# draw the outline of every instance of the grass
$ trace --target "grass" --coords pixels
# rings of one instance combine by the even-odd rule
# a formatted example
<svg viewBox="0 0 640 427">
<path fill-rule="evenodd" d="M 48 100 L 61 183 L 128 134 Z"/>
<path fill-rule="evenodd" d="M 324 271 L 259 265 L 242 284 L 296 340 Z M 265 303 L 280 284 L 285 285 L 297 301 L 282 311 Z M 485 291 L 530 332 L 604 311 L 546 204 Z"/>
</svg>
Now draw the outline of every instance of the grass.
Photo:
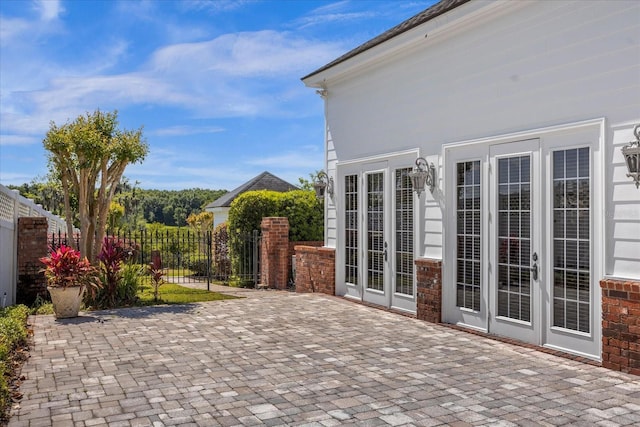
<svg viewBox="0 0 640 427">
<path fill-rule="evenodd" d="M 139 301 L 133 306 L 149 306 L 159 304 L 184 304 L 198 302 L 215 301 L 242 298 L 200 289 L 187 288 L 179 285 L 165 282 L 159 289 L 159 300 L 155 302 L 153 288 L 148 277 L 141 278 L 142 282 L 137 295 Z M 30 313 L 38 315 L 49 315 L 54 314 L 53 305 L 49 302 L 40 299 L 35 305 L 31 307 Z"/>
<path fill-rule="evenodd" d="M 183 304 L 197 302 L 225 300 L 228 299 L 236 299 L 237 297 L 209 291 L 184 287 L 176 284 L 169 283 L 165 283 L 159 287 L 159 299 L 158 303 L 167 304 Z M 140 305 L 151 305 L 155 304 L 153 286 L 149 284 L 142 285 L 138 294 L 140 301 Z"/>
</svg>

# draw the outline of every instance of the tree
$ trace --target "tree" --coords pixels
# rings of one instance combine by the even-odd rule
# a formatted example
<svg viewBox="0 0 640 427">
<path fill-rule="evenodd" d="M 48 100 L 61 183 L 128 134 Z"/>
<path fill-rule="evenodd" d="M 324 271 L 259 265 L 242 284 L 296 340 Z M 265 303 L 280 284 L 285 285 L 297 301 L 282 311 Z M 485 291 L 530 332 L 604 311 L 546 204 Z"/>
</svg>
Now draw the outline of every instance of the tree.
<svg viewBox="0 0 640 427">
<path fill-rule="evenodd" d="M 188 225 L 193 228 L 197 232 L 203 233 L 207 231 L 212 229 L 214 217 L 212 212 L 205 211 L 197 214 L 193 213 L 186 219 Z"/>
<path fill-rule="evenodd" d="M 125 207 L 117 202 L 115 201 L 111 201 L 108 214 L 108 226 L 111 231 L 115 230 L 121 226 L 123 219 L 125 215 Z"/>
<path fill-rule="evenodd" d="M 80 252 L 94 263 L 105 234 L 110 204 L 127 164 L 141 162 L 147 156 L 148 146 L 142 135 L 142 128 L 135 130 L 120 129 L 116 112 L 104 112 L 97 110 L 58 127 L 53 121 L 43 142 L 45 148 L 49 153 L 48 158 L 51 171 L 60 181 L 63 189 L 65 218 L 74 218 L 70 202 L 73 195 L 77 195 L 80 227 Z M 71 221 L 67 221 L 69 235 L 73 233 Z"/>
</svg>

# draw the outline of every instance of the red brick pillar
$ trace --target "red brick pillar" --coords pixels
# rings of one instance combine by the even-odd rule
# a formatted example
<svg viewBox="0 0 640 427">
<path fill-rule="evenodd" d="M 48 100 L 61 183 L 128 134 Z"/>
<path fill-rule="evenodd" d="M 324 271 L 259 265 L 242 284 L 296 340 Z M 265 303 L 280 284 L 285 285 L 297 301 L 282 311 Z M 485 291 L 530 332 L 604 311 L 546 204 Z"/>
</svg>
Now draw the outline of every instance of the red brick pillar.
<svg viewBox="0 0 640 427">
<path fill-rule="evenodd" d="M 417 274 L 416 278 L 417 286 L 417 318 L 423 320 L 435 323 L 440 323 L 442 318 L 442 261 L 433 259 L 420 258 L 415 260 Z"/>
<path fill-rule="evenodd" d="M 288 257 L 289 247 L 289 223 L 287 218 L 283 217 L 266 217 L 262 219 L 261 226 L 262 233 L 261 242 L 261 285 L 271 288 L 280 289 L 286 289 L 288 283 L 289 273 L 289 261 Z"/>
<path fill-rule="evenodd" d="M 32 304 L 37 295 L 47 298 L 46 281 L 43 271 L 41 271 L 44 266 L 39 259 L 48 255 L 48 244 L 47 240 L 48 222 L 46 218 L 42 217 L 20 217 L 18 221 L 17 252 L 17 263 L 18 275 L 16 295 L 16 303 Z"/>
<path fill-rule="evenodd" d="M 640 375 L 640 281 L 605 279 L 600 282 L 602 293 L 602 365 L 607 368 L 619 371 Z"/>
</svg>

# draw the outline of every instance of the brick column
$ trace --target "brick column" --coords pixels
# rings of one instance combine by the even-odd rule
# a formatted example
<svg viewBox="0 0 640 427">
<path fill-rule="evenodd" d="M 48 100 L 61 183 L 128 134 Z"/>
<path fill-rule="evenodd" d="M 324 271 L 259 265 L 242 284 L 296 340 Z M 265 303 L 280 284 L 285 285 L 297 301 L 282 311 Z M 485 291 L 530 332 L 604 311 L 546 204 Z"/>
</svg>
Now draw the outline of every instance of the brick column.
<svg viewBox="0 0 640 427">
<path fill-rule="evenodd" d="M 440 323 L 442 318 L 442 261 L 433 259 L 420 258 L 415 260 L 417 274 L 416 278 L 417 286 L 417 318 L 434 323 Z"/>
<path fill-rule="evenodd" d="M 266 217 L 262 219 L 261 226 L 262 233 L 261 242 L 261 284 L 267 287 L 279 289 L 286 289 L 289 276 L 289 261 L 288 257 L 289 241 L 289 223 L 287 218 L 283 217 Z"/>
<path fill-rule="evenodd" d="M 602 294 L 602 365 L 607 368 L 619 371 L 640 375 L 640 281 L 609 279 L 602 279 L 600 283 Z"/>
<path fill-rule="evenodd" d="M 47 235 L 48 229 L 48 223 L 46 218 L 42 217 L 22 217 L 18 219 L 17 254 L 18 280 L 17 279 L 16 302 L 31 305 L 37 296 L 47 298 L 46 281 L 44 274 L 41 270 L 44 266 L 38 259 L 48 255 Z"/>
<path fill-rule="evenodd" d="M 331 248 L 304 246 L 300 245 L 295 247 L 296 257 L 296 292 L 317 292 L 331 295 L 335 295 L 335 249 Z"/>
</svg>

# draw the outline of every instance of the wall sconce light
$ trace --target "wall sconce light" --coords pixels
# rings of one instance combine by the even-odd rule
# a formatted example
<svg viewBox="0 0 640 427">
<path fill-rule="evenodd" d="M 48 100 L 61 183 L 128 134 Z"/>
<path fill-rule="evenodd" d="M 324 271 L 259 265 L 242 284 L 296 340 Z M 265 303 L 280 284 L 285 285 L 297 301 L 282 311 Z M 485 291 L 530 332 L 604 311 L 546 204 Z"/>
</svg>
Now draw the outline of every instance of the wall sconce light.
<svg viewBox="0 0 640 427">
<path fill-rule="evenodd" d="M 433 193 L 436 183 L 436 170 L 433 163 L 429 164 L 424 157 L 418 157 L 415 162 L 416 168 L 408 174 L 411 180 L 414 191 L 420 196 L 426 185 L 429 187 L 429 191 Z"/>
<path fill-rule="evenodd" d="M 633 178 L 637 189 L 640 187 L 640 124 L 635 126 L 633 133 L 637 141 L 630 141 L 628 145 L 622 147 L 622 153 L 624 157 L 628 171 L 627 177 Z"/>
<path fill-rule="evenodd" d="M 333 197 L 334 191 L 334 183 L 333 178 L 328 177 L 324 171 L 321 171 L 317 174 L 316 179 L 313 183 L 313 186 L 318 200 L 323 200 L 326 192 L 331 197 Z"/>
</svg>

